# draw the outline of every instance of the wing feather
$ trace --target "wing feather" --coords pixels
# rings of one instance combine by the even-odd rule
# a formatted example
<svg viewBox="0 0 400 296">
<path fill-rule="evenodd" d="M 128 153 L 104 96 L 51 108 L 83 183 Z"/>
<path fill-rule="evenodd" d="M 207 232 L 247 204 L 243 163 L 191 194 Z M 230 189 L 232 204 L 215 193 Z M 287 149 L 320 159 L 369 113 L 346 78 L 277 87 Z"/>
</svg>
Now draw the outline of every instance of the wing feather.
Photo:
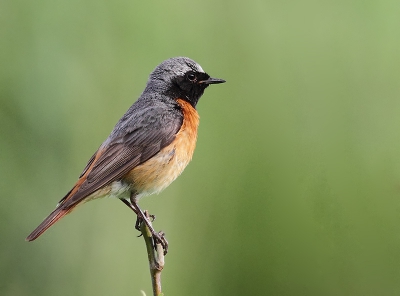
<svg viewBox="0 0 400 296">
<path fill-rule="evenodd" d="M 173 105 L 166 109 L 165 104 L 161 106 L 149 106 L 143 109 L 143 104 L 136 109 L 134 104 L 121 119 L 114 129 L 110 136 L 100 147 L 96 153 L 92 156 L 81 175 L 75 187 L 60 202 L 64 208 L 72 207 L 97 190 L 111 183 L 116 180 L 120 179 L 135 167 L 146 161 L 172 142 L 181 127 L 183 120 L 182 112 Z"/>
</svg>

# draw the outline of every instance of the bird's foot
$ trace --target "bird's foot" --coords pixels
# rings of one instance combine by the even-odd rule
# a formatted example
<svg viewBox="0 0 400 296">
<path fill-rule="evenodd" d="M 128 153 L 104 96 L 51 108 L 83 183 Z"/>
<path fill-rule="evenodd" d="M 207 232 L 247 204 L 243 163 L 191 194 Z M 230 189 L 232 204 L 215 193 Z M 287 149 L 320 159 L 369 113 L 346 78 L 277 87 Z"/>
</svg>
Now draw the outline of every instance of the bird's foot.
<svg viewBox="0 0 400 296">
<path fill-rule="evenodd" d="M 142 223 L 146 223 L 145 224 L 148 228 L 152 236 L 153 240 L 153 244 L 154 248 L 156 248 L 156 244 L 161 244 L 164 250 L 164 255 L 166 255 L 168 250 L 168 242 L 165 237 L 165 232 L 161 231 L 157 233 L 154 229 L 151 224 L 155 219 L 155 215 L 148 215 L 148 217 L 147 218 L 143 212 L 143 216 L 142 217 L 139 213 L 135 224 L 135 228 L 139 231 L 141 231 L 141 229 Z M 139 237 L 143 235 L 141 234 L 140 233 Z M 151 219 L 149 222 L 149 218 Z"/>
</svg>

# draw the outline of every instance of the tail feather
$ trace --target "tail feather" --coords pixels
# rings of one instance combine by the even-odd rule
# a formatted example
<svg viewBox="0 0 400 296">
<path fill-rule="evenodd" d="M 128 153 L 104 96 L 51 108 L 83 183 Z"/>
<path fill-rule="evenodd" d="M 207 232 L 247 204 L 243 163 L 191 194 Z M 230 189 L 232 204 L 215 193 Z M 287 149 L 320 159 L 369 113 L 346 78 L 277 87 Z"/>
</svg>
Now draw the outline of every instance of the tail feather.
<svg viewBox="0 0 400 296">
<path fill-rule="evenodd" d="M 43 233 L 51 226 L 63 217 L 69 213 L 72 209 L 73 208 L 67 208 L 67 209 L 62 206 L 58 206 L 47 218 L 45 218 L 43 222 L 25 239 L 28 241 L 32 241 L 39 237 L 42 233 Z"/>
</svg>

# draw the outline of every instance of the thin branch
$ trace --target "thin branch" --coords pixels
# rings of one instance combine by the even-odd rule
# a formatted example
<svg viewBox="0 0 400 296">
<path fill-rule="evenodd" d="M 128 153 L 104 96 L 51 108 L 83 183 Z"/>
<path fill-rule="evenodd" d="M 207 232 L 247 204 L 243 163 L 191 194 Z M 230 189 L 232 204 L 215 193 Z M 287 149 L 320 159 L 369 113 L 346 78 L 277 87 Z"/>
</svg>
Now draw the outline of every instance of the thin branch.
<svg viewBox="0 0 400 296">
<path fill-rule="evenodd" d="M 160 296 L 165 295 L 161 291 L 161 272 L 164 267 L 164 249 L 160 243 L 156 243 L 156 245 L 154 248 L 154 240 L 151 233 L 149 229 L 145 223 L 141 223 L 140 228 L 143 237 L 145 242 L 148 256 L 150 272 L 153 290 L 153 296 Z M 144 213 L 147 219 L 151 222 L 151 218 L 147 210 Z"/>
</svg>

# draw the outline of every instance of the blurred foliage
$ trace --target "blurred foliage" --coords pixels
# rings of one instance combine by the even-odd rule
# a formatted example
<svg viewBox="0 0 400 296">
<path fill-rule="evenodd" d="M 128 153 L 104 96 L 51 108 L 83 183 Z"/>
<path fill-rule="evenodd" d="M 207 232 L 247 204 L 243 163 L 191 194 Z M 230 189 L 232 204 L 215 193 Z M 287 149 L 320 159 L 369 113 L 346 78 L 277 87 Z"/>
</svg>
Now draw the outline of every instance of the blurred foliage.
<svg viewBox="0 0 400 296">
<path fill-rule="evenodd" d="M 0 8 L 0 295 L 140 295 L 141 288 L 150 294 L 151 288 L 144 244 L 134 229 L 135 217 L 121 202 L 109 199 L 86 204 L 54 226 L 36 242 L 28 243 L 23 240 L 53 208 L 74 183 L 90 156 L 107 136 L 118 119 L 140 94 L 152 69 L 163 60 L 173 56 L 188 56 L 199 62 L 210 75 L 226 79 L 228 83 L 208 88 L 198 107 L 201 118 L 198 145 L 192 162 L 181 177 L 159 196 L 148 197 L 141 201 L 142 207 L 157 215 L 154 227 L 166 231 L 170 246 L 163 275 L 163 291 L 168 295 L 400 295 L 400 72 L 400 1 L 331 1 L 182 1 L 2 0 Z"/>
</svg>

